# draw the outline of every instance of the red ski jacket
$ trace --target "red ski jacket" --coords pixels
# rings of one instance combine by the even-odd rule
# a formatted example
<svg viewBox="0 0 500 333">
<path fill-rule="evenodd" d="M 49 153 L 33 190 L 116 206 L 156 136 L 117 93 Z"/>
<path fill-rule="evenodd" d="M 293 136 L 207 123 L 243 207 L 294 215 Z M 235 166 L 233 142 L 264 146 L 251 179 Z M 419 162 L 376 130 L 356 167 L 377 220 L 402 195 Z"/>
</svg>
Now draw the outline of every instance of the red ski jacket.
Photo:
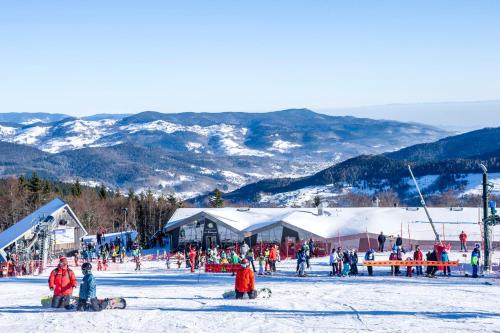
<svg viewBox="0 0 500 333">
<path fill-rule="evenodd" d="M 73 288 L 77 287 L 77 283 L 76 278 L 74 273 L 71 269 L 67 268 L 58 267 L 51 272 L 49 279 L 49 288 L 54 288 L 54 296 L 72 295 Z"/>
<path fill-rule="evenodd" d="M 465 233 L 461 233 L 459 236 L 460 241 L 462 242 L 466 242 L 467 240 L 467 234 Z"/>
<path fill-rule="evenodd" d="M 414 260 L 423 260 L 423 254 L 421 250 L 417 250 L 419 251 L 415 251 L 414 254 Z"/>
<path fill-rule="evenodd" d="M 272 247 L 270 250 L 269 256 L 269 260 L 277 260 L 277 253 L 276 248 Z"/>
<path fill-rule="evenodd" d="M 249 267 L 245 268 L 244 268 L 237 271 L 235 283 L 235 289 L 240 292 L 250 292 L 255 289 L 255 283 L 254 274 L 253 270 Z"/>
</svg>

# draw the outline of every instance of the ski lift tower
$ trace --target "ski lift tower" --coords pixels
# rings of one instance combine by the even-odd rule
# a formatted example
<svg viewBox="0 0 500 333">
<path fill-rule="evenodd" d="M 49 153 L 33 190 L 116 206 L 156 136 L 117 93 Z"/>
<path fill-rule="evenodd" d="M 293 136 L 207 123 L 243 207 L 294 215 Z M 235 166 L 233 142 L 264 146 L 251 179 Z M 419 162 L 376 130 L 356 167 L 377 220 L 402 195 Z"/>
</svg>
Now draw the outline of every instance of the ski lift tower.
<svg viewBox="0 0 500 333">
<path fill-rule="evenodd" d="M 410 166 L 411 165 L 408 165 L 408 169 L 416 187 L 418 193 L 420 197 L 421 204 L 423 207 L 435 235 L 435 239 L 437 244 L 440 243 L 440 238 L 438 233 L 436 230 L 435 226 L 428 210 L 424 199 L 417 182 L 415 177 Z"/>
</svg>

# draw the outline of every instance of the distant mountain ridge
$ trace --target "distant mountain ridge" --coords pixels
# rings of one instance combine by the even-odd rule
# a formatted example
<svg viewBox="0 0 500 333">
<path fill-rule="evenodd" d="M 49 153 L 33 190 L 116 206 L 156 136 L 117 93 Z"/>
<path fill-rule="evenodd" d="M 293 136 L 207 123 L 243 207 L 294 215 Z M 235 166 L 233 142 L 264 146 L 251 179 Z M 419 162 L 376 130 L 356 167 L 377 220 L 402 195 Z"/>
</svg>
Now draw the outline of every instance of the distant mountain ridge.
<svg viewBox="0 0 500 333">
<path fill-rule="evenodd" d="M 103 183 L 111 187 L 143 189 L 151 188 L 155 191 L 181 193 L 185 197 L 209 191 L 216 187 L 226 190 L 232 190 L 252 182 L 269 177 L 298 177 L 308 175 L 354 156 L 387 152 L 418 143 L 435 141 L 451 133 L 429 125 L 343 116 L 329 116 L 306 109 L 290 109 L 265 113 L 226 112 L 222 113 L 172 113 L 166 114 L 150 111 L 129 115 L 98 115 L 80 118 L 58 115 L 50 122 L 28 122 L 26 114 L 19 120 L 27 120 L 26 124 L 8 122 L 0 124 L 0 141 L 33 147 L 52 155 L 42 154 L 34 159 L 20 158 L 17 166 L 4 167 L 3 175 L 14 174 L 33 169 L 61 180 L 80 178 L 90 181 Z M 49 119 L 45 114 L 30 114 L 31 119 Z M 12 122 L 11 116 L 4 119 Z M 14 156 L 8 162 L 16 161 Z"/>
</svg>

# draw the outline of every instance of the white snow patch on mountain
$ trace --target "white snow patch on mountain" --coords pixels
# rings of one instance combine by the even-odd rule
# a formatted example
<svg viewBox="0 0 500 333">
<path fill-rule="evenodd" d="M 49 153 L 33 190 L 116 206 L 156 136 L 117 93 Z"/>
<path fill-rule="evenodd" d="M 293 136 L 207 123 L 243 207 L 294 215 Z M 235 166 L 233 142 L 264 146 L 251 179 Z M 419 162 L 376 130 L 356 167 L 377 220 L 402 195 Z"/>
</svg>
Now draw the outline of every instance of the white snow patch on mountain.
<svg viewBox="0 0 500 333">
<path fill-rule="evenodd" d="M 5 139 L 7 138 L 15 135 L 17 129 L 13 127 L 3 126 L 0 125 L 0 137 L 1 139 Z"/>
<path fill-rule="evenodd" d="M 268 148 L 268 150 L 275 151 L 277 151 L 281 153 L 285 153 L 294 148 L 301 147 L 301 145 L 287 141 L 279 139 L 273 142 L 272 147 Z"/>
<path fill-rule="evenodd" d="M 482 195 L 482 174 L 466 174 L 461 177 L 467 182 L 467 184 L 464 190 L 464 194 L 477 195 Z M 494 186 L 491 190 L 491 194 L 500 195 L 500 173 L 489 173 L 488 176 L 488 182 Z"/>
<path fill-rule="evenodd" d="M 196 153 L 201 153 L 201 148 L 202 150 L 203 146 L 201 143 L 192 142 L 188 142 L 185 146 L 190 151 L 192 151 Z"/>
<path fill-rule="evenodd" d="M 226 170 L 224 170 L 220 172 L 228 182 L 232 183 L 232 184 L 240 186 L 246 183 L 246 178 L 234 172 Z"/>
<path fill-rule="evenodd" d="M 43 120 L 36 118 L 32 118 L 30 119 L 29 119 L 20 123 L 22 125 L 29 125 L 40 122 L 43 122 Z"/>
<path fill-rule="evenodd" d="M 8 141 L 20 144 L 33 145 L 39 143 L 40 139 L 48 134 L 50 127 L 40 126 L 35 126 L 33 127 L 25 128 L 16 133 L 15 137 Z"/>
</svg>

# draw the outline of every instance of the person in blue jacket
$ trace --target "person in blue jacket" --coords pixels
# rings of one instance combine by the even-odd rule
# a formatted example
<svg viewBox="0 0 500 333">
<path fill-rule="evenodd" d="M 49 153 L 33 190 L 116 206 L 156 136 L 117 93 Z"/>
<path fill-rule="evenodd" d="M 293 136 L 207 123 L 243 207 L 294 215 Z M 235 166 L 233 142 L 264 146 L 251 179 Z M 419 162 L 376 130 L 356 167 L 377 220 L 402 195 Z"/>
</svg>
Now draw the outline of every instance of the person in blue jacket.
<svg viewBox="0 0 500 333">
<path fill-rule="evenodd" d="M 445 263 L 449 262 L 449 257 L 448 253 L 446 249 L 445 248 L 441 254 L 440 259 L 441 262 Z M 445 277 L 446 275 L 451 276 L 451 270 L 450 266 L 443 266 L 443 272 Z"/>
<path fill-rule="evenodd" d="M 474 250 L 472 252 L 471 257 L 472 273 L 472 277 L 477 279 L 478 275 L 479 260 L 481 256 L 480 249 L 480 245 L 477 243 L 476 242 Z"/>
<path fill-rule="evenodd" d="M 101 303 L 98 300 L 96 294 L 96 283 L 95 278 L 91 272 L 92 266 L 90 263 L 84 263 L 81 267 L 84 276 L 81 283 L 80 288 L 79 295 L 79 299 L 77 307 L 77 311 L 100 311 L 108 306 L 105 301 Z"/>
</svg>

